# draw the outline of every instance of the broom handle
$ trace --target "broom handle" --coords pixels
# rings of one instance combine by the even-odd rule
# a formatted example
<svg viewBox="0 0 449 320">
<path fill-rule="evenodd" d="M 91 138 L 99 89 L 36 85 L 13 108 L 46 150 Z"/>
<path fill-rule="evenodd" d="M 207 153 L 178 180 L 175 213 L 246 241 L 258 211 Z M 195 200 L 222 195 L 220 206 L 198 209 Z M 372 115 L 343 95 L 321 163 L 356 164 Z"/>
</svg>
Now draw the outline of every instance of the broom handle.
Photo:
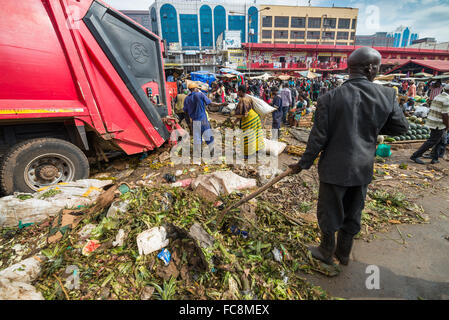
<svg viewBox="0 0 449 320">
<path fill-rule="evenodd" d="M 236 203 L 230 206 L 221 212 L 217 222 L 217 226 L 220 226 L 225 214 L 229 212 L 231 210 L 243 204 L 256 197 L 263 192 L 284 178 L 292 173 L 292 169 L 288 167 L 288 169 L 279 175 L 269 182 L 258 189 L 252 193 L 243 198 Z"/>
</svg>

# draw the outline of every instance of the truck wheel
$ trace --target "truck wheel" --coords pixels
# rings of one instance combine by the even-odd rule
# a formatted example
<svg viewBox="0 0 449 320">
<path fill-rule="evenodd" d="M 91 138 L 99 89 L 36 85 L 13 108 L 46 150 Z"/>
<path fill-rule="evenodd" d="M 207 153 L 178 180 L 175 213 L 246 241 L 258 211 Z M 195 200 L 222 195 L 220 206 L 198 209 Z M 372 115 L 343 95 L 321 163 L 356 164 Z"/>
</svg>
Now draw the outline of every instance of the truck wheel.
<svg viewBox="0 0 449 320">
<path fill-rule="evenodd" d="M 17 192 L 33 192 L 43 187 L 53 185 L 62 182 L 68 182 L 88 178 L 89 174 L 89 164 L 86 156 L 78 147 L 69 142 L 63 140 L 52 138 L 38 138 L 24 141 L 15 145 L 4 155 L 3 160 L 0 166 L 0 188 L 3 193 L 7 195 Z"/>
</svg>

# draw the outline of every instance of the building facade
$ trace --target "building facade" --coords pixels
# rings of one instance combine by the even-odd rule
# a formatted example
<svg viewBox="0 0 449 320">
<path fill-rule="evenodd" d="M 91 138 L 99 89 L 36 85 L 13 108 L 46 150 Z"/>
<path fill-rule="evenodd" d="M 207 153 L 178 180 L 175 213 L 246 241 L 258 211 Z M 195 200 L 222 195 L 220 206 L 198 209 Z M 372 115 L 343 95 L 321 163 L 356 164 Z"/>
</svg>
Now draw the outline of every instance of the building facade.
<svg viewBox="0 0 449 320">
<path fill-rule="evenodd" d="M 215 49 L 218 37 L 227 30 L 241 31 L 241 43 L 247 42 L 248 38 L 248 34 L 251 29 L 255 30 L 254 34 L 249 36 L 249 42 L 258 42 L 258 5 L 248 3 L 236 4 L 223 1 L 179 0 L 156 0 L 150 8 L 151 26 L 152 31 L 166 40 L 170 44 L 175 43 L 179 43 L 179 47 L 185 50 Z M 248 24 L 251 16 L 251 25 Z"/>
<path fill-rule="evenodd" d="M 387 32 L 378 32 L 373 35 L 356 35 L 356 38 L 355 45 L 364 46 L 389 47 L 394 47 L 394 43 L 395 39 L 390 36 L 389 36 Z"/>
<path fill-rule="evenodd" d="M 149 13 L 148 10 L 122 10 L 120 12 L 137 22 L 141 25 L 150 30 L 151 30 L 150 19 Z"/>
<path fill-rule="evenodd" d="M 270 9 L 260 12 L 261 17 L 260 30 L 261 39 L 258 43 L 287 44 L 304 44 L 317 45 L 321 44 L 330 45 L 354 45 L 358 13 L 358 8 L 322 7 L 288 6 L 278 5 L 269 5 Z"/>
<path fill-rule="evenodd" d="M 258 71 L 263 72 L 268 71 L 280 73 L 309 70 L 315 71 L 321 73 L 337 73 L 346 72 L 347 66 L 347 59 L 352 52 L 361 46 L 319 45 L 287 44 L 260 44 L 244 44 L 245 58 L 240 68 L 244 70 Z M 374 47 L 382 54 L 382 70 L 387 71 L 410 60 L 423 61 L 444 61 L 449 62 L 449 50 L 430 50 L 411 48 L 379 47 Z"/>
<path fill-rule="evenodd" d="M 220 63 L 216 59 L 217 47 L 227 40 L 225 31 L 239 31 L 240 35 L 239 43 L 252 42 L 258 42 L 259 38 L 258 32 L 259 28 L 258 5 L 251 3 L 228 3 L 224 1 L 178 0 L 157 0 L 150 6 L 151 30 L 168 42 L 169 48 L 167 62 L 183 66 L 186 72 L 201 70 L 214 72 L 215 67 Z"/>
<path fill-rule="evenodd" d="M 395 32 L 388 33 L 388 37 L 390 37 L 394 39 L 393 46 L 396 47 L 406 47 L 413 43 L 413 41 L 417 40 L 419 36 L 418 35 L 417 33 L 413 33 L 411 27 L 407 27 L 401 26 L 394 31 Z"/>
</svg>

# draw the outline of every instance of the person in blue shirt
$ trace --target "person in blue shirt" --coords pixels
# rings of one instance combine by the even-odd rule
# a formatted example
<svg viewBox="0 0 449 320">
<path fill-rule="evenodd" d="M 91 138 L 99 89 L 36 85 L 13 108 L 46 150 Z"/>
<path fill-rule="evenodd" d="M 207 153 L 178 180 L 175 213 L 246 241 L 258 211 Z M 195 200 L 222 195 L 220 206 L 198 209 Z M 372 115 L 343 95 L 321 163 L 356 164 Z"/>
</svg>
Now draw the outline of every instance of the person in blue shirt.
<svg viewBox="0 0 449 320">
<path fill-rule="evenodd" d="M 206 109 L 208 105 L 218 107 L 227 105 L 226 103 L 220 104 L 212 102 L 204 93 L 200 91 L 199 85 L 193 82 L 192 82 L 187 86 L 191 92 L 184 100 L 184 106 L 183 111 L 188 115 L 191 120 L 191 132 L 193 132 L 194 144 L 201 144 L 204 131 L 206 134 L 204 137 L 207 145 L 212 148 L 212 144 L 214 139 L 212 132 L 207 133 L 206 131 L 211 129 L 211 127 L 207 116 Z M 196 121 L 196 125 L 200 124 L 201 131 L 194 130 L 195 126 Z"/>
</svg>

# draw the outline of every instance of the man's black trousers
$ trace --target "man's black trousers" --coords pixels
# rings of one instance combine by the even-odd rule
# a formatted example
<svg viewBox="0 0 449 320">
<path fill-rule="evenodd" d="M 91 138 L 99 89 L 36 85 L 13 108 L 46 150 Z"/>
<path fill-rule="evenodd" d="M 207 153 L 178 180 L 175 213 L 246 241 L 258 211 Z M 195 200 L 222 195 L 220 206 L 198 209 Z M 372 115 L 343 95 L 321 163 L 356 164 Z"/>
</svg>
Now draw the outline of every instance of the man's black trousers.
<svg viewBox="0 0 449 320">
<path fill-rule="evenodd" d="M 350 235 L 355 236 L 361 230 L 361 214 L 364 207 L 367 190 L 368 185 L 348 187 L 346 187 L 320 182 L 318 203 L 317 206 L 317 216 L 320 229 L 324 233 L 334 233 L 341 230 Z"/>
<path fill-rule="evenodd" d="M 424 141 L 423 145 L 411 156 L 414 158 L 418 158 L 422 156 L 426 151 L 434 147 L 439 144 L 442 139 L 444 134 L 445 134 L 445 130 L 443 129 L 440 130 L 432 129 L 431 128 L 430 137 L 425 143 Z M 433 159 L 437 160 L 439 155 L 437 154 L 433 154 Z"/>
</svg>

